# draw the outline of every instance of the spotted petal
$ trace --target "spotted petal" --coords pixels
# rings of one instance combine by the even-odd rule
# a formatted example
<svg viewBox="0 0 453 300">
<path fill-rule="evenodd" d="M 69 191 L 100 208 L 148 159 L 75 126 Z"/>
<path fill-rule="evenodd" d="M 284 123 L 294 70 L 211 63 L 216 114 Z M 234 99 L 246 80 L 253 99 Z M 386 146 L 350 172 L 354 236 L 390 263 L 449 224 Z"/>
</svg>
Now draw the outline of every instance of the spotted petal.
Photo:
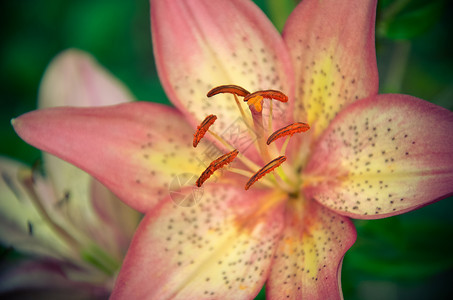
<svg viewBox="0 0 453 300">
<path fill-rule="evenodd" d="M 282 196 L 271 191 L 250 191 L 246 195 L 242 188 L 220 185 L 207 185 L 197 206 L 187 207 L 178 206 L 168 198 L 158 208 L 147 214 L 137 231 L 122 267 L 111 299 L 245 299 L 249 299 L 259 292 L 267 276 L 275 245 L 282 227 Z"/>
<path fill-rule="evenodd" d="M 357 218 L 379 218 L 403 213 L 453 194 L 453 113 L 447 110 L 413 97 L 401 95 L 381 95 L 357 102 L 339 114 L 321 138 L 305 171 L 305 193 L 309 198 L 313 198 L 342 214 Z"/>
<path fill-rule="evenodd" d="M 34 146 L 70 162 L 91 174 L 115 193 L 118 197 L 137 210 L 144 212 L 168 195 L 168 188 L 174 177 L 182 173 L 201 174 L 205 167 L 205 157 L 208 150 L 206 142 L 194 149 L 192 145 L 193 130 L 184 120 L 181 114 L 172 108 L 153 103 L 135 102 L 115 106 L 92 108 L 55 108 L 31 112 L 13 120 L 14 129 L 24 140 Z"/>
<path fill-rule="evenodd" d="M 250 1 L 233 0 L 229 1 L 218 0 L 206 1 L 179 1 L 151 0 L 151 22 L 154 51 L 160 78 L 170 100 L 189 117 L 190 122 L 195 126 L 209 114 L 216 114 L 219 119 L 211 129 L 223 137 L 244 153 L 250 144 L 238 141 L 238 133 L 248 133 L 233 97 L 225 94 L 207 98 L 206 94 L 212 87 L 228 84 L 240 85 L 251 92 L 264 89 L 280 89 L 292 98 L 293 78 L 289 55 L 281 37 L 271 23 L 257 6 Z M 282 117 L 289 106 L 276 103 L 273 110 L 276 122 L 284 121 Z M 247 105 L 241 101 L 241 105 L 250 119 Z"/>
<path fill-rule="evenodd" d="M 303 0 L 289 17 L 283 33 L 284 39 L 290 50 L 295 72 L 296 81 L 296 97 L 299 101 L 294 110 L 295 119 L 309 123 L 314 134 L 319 136 L 336 114 L 348 104 L 362 98 L 377 94 L 378 88 L 378 77 L 375 54 L 374 35 L 376 0 L 348 1 L 327 0 L 323 1 L 313 0 Z"/>
<path fill-rule="evenodd" d="M 270 299 L 341 299 L 340 275 L 343 256 L 356 240 L 356 234 L 354 226 L 348 218 L 341 216 L 313 201 L 308 201 L 301 198 L 296 202 L 292 202 L 286 207 L 285 218 L 285 226 L 275 253 L 270 275 L 266 288 Z"/>
</svg>

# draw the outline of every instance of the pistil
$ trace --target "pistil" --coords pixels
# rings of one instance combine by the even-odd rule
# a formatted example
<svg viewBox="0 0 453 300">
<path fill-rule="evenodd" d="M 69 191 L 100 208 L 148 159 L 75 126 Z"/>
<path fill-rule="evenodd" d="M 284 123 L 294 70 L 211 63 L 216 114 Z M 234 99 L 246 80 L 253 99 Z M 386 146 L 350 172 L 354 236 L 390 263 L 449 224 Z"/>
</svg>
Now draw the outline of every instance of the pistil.
<svg viewBox="0 0 453 300">
<path fill-rule="evenodd" d="M 281 102 L 287 102 L 288 98 L 285 94 L 279 91 L 275 90 L 265 90 L 261 91 L 257 91 L 253 93 L 249 94 L 244 97 L 244 101 L 248 103 L 252 116 L 255 130 L 258 137 L 258 144 L 260 152 L 266 161 L 270 160 L 270 156 L 268 148 L 264 143 L 265 139 L 266 133 L 263 121 L 263 116 L 262 112 L 263 108 L 263 100 L 266 99 L 272 100 L 273 99 L 277 100 Z"/>
<path fill-rule="evenodd" d="M 256 137 L 257 135 L 257 140 L 259 151 L 264 160 L 266 161 L 270 160 L 271 156 L 270 156 L 268 148 L 265 143 L 266 139 L 266 133 L 263 122 L 262 111 L 262 105 L 261 103 L 259 107 L 260 111 L 256 110 L 256 102 L 254 102 L 249 106 L 251 112 L 255 131 Z"/>
</svg>

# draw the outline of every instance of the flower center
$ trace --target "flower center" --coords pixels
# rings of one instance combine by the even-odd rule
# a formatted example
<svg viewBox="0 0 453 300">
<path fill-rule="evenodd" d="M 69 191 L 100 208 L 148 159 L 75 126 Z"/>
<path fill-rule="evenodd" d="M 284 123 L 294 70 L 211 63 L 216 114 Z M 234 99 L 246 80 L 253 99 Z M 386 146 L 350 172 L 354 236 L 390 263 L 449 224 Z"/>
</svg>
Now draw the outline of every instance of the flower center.
<svg viewBox="0 0 453 300">
<path fill-rule="evenodd" d="M 281 166 L 287 159 L 285 153 L 290 139 L 294 134 L 304 132 L 311 128 L 307 123 L 298 122 L 290 124 L 271 133 L 272 129 L 273 108 L 272 101 L 288 102 L 288 97 L 280 91 L 274 90 L 264 90 L 251 93 L 239 86 L 233 85 L 222 85 L 214 88 L 207 93 L 208 98 L 221 93 L 233 94 L 237 106 L 242 117 L 249 130 L 252 131 L 257 138 L 255 145 L 263 160 L 269 162 L 261 168 L 242 154 L 227 141 L 210 130 L 209 129 L 217 119 L 217 115 L 208 115 L 198 127 L 194 135 L 193 144 L 195 148 L 207 132 L 232 152 L 223 155 L 213 161 L 199 177 L 196 184 L 199 188 L 217 170 L 229 164 L 237 158 L 243 163 L 244 168 L 240 169 L 231 167 L 227 170 L 244 176 L 249 178 L 245 185 L 245 190 L 247 190 L 253 185 L 258 182 L 267 186 L 276 187 L 281 189 L 289 193 L 297 193 L 300 185 L 296 171 L 290 167 Z M 269 120 L 266 128 L 263 121 L 263 105 L 264 99 L 269 100 Z M 243 97 L 243 101 L 247 103 L 253 124 L 250 121 L 242 107 L 238 97 Z M 280 150 L 273 142 L 285 136 L 286 138 L 285 142 L 281 145 Z"/>
</svg>

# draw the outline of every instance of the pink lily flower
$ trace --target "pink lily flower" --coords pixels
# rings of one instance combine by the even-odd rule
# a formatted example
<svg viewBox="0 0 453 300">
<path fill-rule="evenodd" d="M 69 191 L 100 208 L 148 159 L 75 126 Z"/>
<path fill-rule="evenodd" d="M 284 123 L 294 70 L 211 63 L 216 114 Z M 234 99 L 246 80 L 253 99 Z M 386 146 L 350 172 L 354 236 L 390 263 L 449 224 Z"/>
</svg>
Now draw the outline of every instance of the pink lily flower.
<svg viewBox="0 0 453 300">
<path fill-rule="evenodd" d="M 265 282 L 269 299 L 341 299 L 340 274 L 343 256 L 356 239 L 355 229 L 349 218 L 376 219 L 404 213 L 451 195 L 453 191 L 453 113 L 422 100 L 403 95 L 378 95 L 378 78 L 374 45 L 375 0 L 359 1 L 303 0 L 291 15 L 281 36 L 253 2 L 240 0 L 180 1 L 151 0 L 151 26 L 156 61 L 162 84 L 176 109 L 153 103 L 138 102 L 98 108 L 56 108 L 31 112 L 13 120 L 14 129 L 26 142 L 60 157 L 87 171 L 108 187 L 128 205 L 146 214 L 135 235 L 115 284 L 111 299 L 251 299 L 257 294 Z M 311 129 L 304 133 L 290 131 L 285 143 L 280 139 L 267 146 L 266 139 L 278 129 L 297 122 L 308 123 Z M 257 91 L 247 104 L 227 93 L 206 97 L 208 91 L 220 85 L 238 85 L 248 90 L 232 89 L 242 97 Z M 218 118 L 195 149 L 191 144 L 195 129 L 211 113 Z M 278 156 L 281 166 L 258 180 L 259 169 Z M 190 184 L 177 189 L 171 185 L 180 174 L 197 174 Z M 276 90 L 288 96 L 287 103 L 270 100 L 268 89 Z M 204 180 L 200 188 L 194 187 L 196 176 Z M 244 186 L 251 176 L 253 185 L 246 191 Z M 215 158 L 228 152 L 223 161 Z"/>
<path fill-rule="evenodd" d="M 125 205 L 101 184 L 88 174 L 72 165 L 49 154 L 43 152 L 43 164 L 44 176 L 35 168 L 31 168 L 11 159 L 0 157 L 0 243 L 28 255 L 27 259 L 7 267 L 3 266 L 0 275 L 0 297 L 11 298 L 17 297 L 54 299 L 70 295 L 74 299 L 105 299 L 111 292 L 114 280 L 140 218 L 140 214 Z M 39 92 L 38 108 L 46 108 L 58 106 L 87 106 L 110 105 L 131 101 L 133 98 L 128 90 L 102 67 L 89 55 L 77 50 L 67 50 L 56 57 L 50 64 L 42 80 Z"/>
</svg>

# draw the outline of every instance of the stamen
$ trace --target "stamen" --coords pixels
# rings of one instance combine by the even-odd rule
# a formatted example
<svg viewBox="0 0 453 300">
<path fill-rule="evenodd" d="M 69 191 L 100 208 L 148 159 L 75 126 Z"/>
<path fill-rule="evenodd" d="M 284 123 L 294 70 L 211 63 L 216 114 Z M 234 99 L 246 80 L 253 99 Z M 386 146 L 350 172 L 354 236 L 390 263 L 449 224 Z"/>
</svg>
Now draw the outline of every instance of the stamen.
<svg viewBox="0 0 453 300">
<path fill-rule="evenodd" d="M 249 178 L 254 175 L 253 174 L 252 172 L 241 169 L 231 167 L 227 170 L 230 172 L 235 173 Z M 260 183 L 271 188 L 275 187 L 275 182 L 266 178 L 262 178 L 264 179 L 260 180 Z"/>
<path fill-rule="evenodd" d="M 249 94 L 244 97 L 244 101 L 248 101 L 253 98 L 257 96 L 261 96 L 263 98 L 269 99 L 273 99 L 277 100 L 281 102 L 288 102 L 288 97 L 283 93 L 279 91 L 275 90 L 262 90 L 264 91 L 259 91 Z"/>
<path fill-rule="evenodd" d="M 246 184 L 245 186 L 245 190 L 247 190 L 256 182 L 265 175 L 281 165 L 285 160 L 286 162 L 286 158 L 285 156 L 281 156 L 271 161 L 253 175 Z"/>
<path fill-rule="evenodd" d="M 197 147 L 198 144 L 208 130 L 211 125 L 216 121 L 217 117 L 217 116 L 210 114 L 212 115 L 207 116 L 199 126 L 198 126 L 196 131 L 194 135 L 193 143 L 193 147 Z"/>
<path fill-rule="evenodd" d="M 274 141 L 282 137 L 290 135 L 291 136 L 296 133 L 305 132 L 307 131 L 311 128 L 308 124 L 300 122 L 296 122 L 298 123 L 291 124 L 280 129 L 276 131 L 270 136 L 269 137 L 267 141 L 267 145 L 271 144 Z"/>
<path fill-rule="evenodd" d="M 197 180 L 196 184 L 199 188 L 214 172 L 227 164 L 231 163 L 236 157 L 239 153 L 240 152 L 236 149 L 226 154 L 221 156 L 212 162 L 210 164 L 207 168 L 200 176 Z"/>
<path fill-rule="evenodd" d="M 247 90 L 239 86 L 235 85 L 222 85 L 212 89 L 207 93 L 207 97 L 211 97 L 220 93 L 229 93 L 240 96 L 244 97 L 251 93 L 247 91 Z"/>
<path fill-rule="evenodd" d="M 281 153 L 285 154 L 286 152 L 287 147 L 289 143 L 290 137 L 291 136 L 287 136 L 287 137 L 284 142 L 280 150 Z"/>
<path fill-rule="evenodd" d="M 245 114 L 237 96 L 239 96 L 243 97 L 251 93 L 247 91 L 247 90 L 239 86 L 235 85 L 221 85 L 223 86 L 219 86 L 212 89 L 207 93 L 207 97 L 211 97 L 220 93 L 229 93 L 233 94 L 236 104 L 240 112 L 243 119 L 247 124 L 248 125 L 250 125 L 250 122 Z"/>
<path fill-rule="evenodd" d="M 246 116 L 244 111 L 241 105 L 237 96 L 237 95 L 233 94 L 235 95 L 233 95 L 237 106 L 239 110 L 244 121 L 249 126 L 247 127 L 251 127 L 250 121 L 249 120 L 247 116 Z"/>
</svg>

